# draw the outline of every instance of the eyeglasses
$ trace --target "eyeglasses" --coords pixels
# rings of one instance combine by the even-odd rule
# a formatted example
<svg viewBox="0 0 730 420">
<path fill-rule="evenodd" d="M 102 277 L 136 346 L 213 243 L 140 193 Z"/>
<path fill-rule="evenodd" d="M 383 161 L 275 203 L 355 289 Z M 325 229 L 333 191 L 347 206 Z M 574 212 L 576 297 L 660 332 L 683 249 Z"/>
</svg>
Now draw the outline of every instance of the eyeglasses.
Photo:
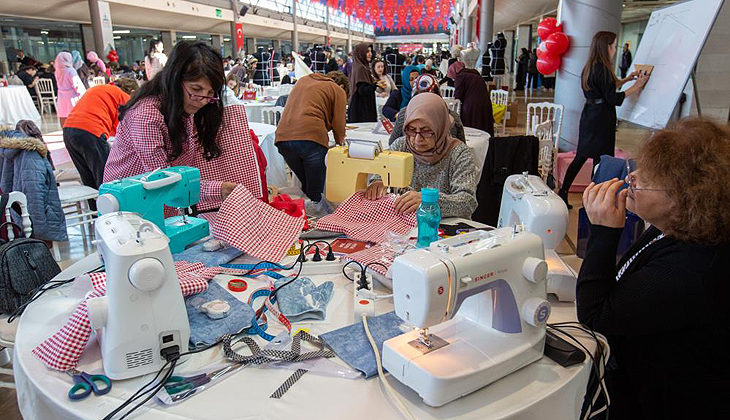
<svg viewBox="0 0 730 420">
<path fill-rule="evenodd" d="M 664 189 L 642 188 L 636 188 L 636 176 L 633 174 L 638 170 L 637 165 L 635 160 L 631 159 L 626 159 L 626 165 L 627 175 L 625 181 L 628 185 L 629 190 L 633 193 L 636 191 L 667 191 Z"/>
<path fill-rule="evenodd" d="M 410 137 L 416 138 L 416 135 L 421 135 L 422 138 L 427 139 L 433 138 L 435 136 L 435 132 L 434 132 L 430 130 L 425 130 L 417 131 L 411 127 L 409 126 L 405 128 L 404 133 Z"/>
<path fill-rule="evenodd" d="M 205 96 L 201 95 L 191 94 L 185 84 L 183 82 L 183 88 L 190 100 L 200 102 L 206 101 L 209 103 L 214 103 L 218 101 L 220 97 L 216 96 Z"/>
</svg>

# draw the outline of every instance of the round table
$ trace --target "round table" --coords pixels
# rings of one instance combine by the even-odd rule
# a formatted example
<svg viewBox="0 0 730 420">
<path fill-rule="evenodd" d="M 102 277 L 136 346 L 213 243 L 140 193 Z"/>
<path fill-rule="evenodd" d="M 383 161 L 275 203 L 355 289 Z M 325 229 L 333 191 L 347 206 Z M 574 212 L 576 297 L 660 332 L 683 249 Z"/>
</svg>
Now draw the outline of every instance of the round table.
<svg viewBox="0 0 730 420">
<path fill-rule="evenodd" d="M 305 375 L 280 399 L 268 398 L 293 372 L 286 368 L 248 367 L 222 381 L 214 387 L 174 406 L 166 407 L 156 403 L 148 403 L 131 417 L 137 419 L 353 419 L 403 419 L 390 401 L 378 379 L 344 379 L 310 372 Z M 110 393 L 101 397 L 91 396 L 83 400 L 72 402 L 66 397 L 71 385 L 70 378 L 64 373 L 49 370 L 31 354 L 31 350 L 63 325 L 90 287 L 79 281 L 49 292 L 27 309 L 21 318 L 14 350 L 14 372 L 20 411 L 26 419 L 99 419 L 115 408 L 151 379 L 152 375 L 114 382 Z M 389 381 L 418 419 L 577 419 L 590 372 L 590 359 L 568 368 L 562 367 L 547 357 L 543 358 L 481 389 L 438 408 L 426 406 L 415 392 L 388 375 Z M 309 276 L 317 286 L 328 280 L 335 283 L 335 291 L 327 307 L 326 320 L 317 322 L 306 321 L 293 324 L 293 330 L 308 328 L 312 334 L 318 335 L 353 323 L 352 283 L 339 274 Z M 192 356 L 176 370 L 175 374 L 183 374 L 223 360 L 222 349 L 217 348 Z M 98 374 L 102 369 L 98 344 L 92 338 L 77 369 Z M 574 304 L 551 300 L 553 307 L 550 322 L 573 321 L 576 317 Z M 268 280 L 250 279 L 248 291 L 235 294 L 244 302 L 253 290 L 263 287 Z M 391 299 L 381 299 L 376 302 L 376 314 L 382 314 L 394 309 Z M 273 320 L 268 332 L 275 335 L 284 329 Z M 230 276 L 220 275 L 213 280 L 225 287 Z M 376 293 L 388 292 L 377 283 Z M 262 347 L 265 343 L 261 338 L 255 338 Z M 582 341 L 592 350 L 591 342 Z M 335 363 L 344 363 L 335 357 Z"/>
<path fill-rule="evenodd" d="M 266 101 L 242 101 L 245 108 L 249 122 L 263 123 L 263 109 L 266 108 L 275 106 L 276 101 L 277 97 L 272 100 Z"/>
<path fill-rule="evenodd" d="M 26 87 L 24 86 L 9 86 L 5 87 L 0 87 L 0 125 L 10 125 L 15 126 L 19 120 L 32 120 L 39 126 L 41 122 L 41 117 Z"/>
<path fill-rule="evenodd" d="M 275 145 L 275 136 L 276 126 L 268 124 L 255 122 L 249 122 L 249 126 L 255 133 L 259 140 L 259 145 L 263 151 L 267 161 L 266 178 L 267 176 L 267 184 L 271 186 L 282 187 L 288 186 L 286 177 L 285 162 L 282 156 Z"/>
<path fill-rule="evenodd" d="M 379 133 L 374 133 L 376 126 L 380 126 L 379 122 L 369 122 L 365 123 L 348 123 L 346 126 L 346 139 L 353 139 L 372 140 L 379 141 L 383 149 L 389 149 L 389 136 L 381 126 Z M 481 178 L 481 173 L 488 150 L 490 134 L 486 132 L 475 128 L 468 127 L 464 127 L 466 142 L 474 151 L 475 161 L 478 171 L 477 176 L 477 180 Z M 331 144 L 335 144 L 331 133 L 330 132 Z"/>
</svg>

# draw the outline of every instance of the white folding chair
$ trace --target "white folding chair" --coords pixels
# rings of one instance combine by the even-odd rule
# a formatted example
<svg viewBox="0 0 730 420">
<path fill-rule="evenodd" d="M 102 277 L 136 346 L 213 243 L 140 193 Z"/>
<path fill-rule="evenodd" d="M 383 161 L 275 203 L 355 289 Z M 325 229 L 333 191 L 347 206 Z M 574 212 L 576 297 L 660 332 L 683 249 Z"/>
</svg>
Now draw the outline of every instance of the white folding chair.
<svg viewBox="0 0 730 420">
<path fill-rule="evenodd" d="M 102 85 L 106 83 L 106 79 L 102 76 L 98 76 L 93 78 L 91 83 L 93 86 Z"/>
<path fill-rule="evenodd" d="M 289 84 L 282 84 L 280 85 L 279 86 L 279 94 L 282 95 L 286 95 L 290 94 L 294 86 L 295 85 Z"/>
<path fill-rule="evenodd" d="M 41 115 L 44 115 L 45 107 L 52 105 L 54 110 L 57 109 L 57 101 L 55 93 L 53 87 L 53 83 L 51 79 L 45 78 L 39 78 L 36 82 L 35 88 L 39 103 Z"/>
<path fill-rule="evenodd" d="M 267 107 L 262 110 L 263 118 L 263 123 L 277 126 L 280 120 L 285 107 L 275 106 L 273 107 Z"/>
<path fill-rule="evenodd" d="M 509 92 L 501 89 L 491 91 L 490 96 L 491 102 L 497 105 L 502 105 L 507 107 L 508 105 Z M 506 121 L 510 118 L 509 111 L 505 109 L 505 113 L 501 121 L 502 133 L 504 135 L 506 131 Z"/>
<path fill-rule="evenodd" d="M 560 136 L 564 109 L 563 105 L 546 102 L 539 103 L 530 103 L 527 107 L 527 114 L 526 135 L 535 135 L 535 128 L 540 124 L 548 120 L 553 122 L 553 138 L 555 146 L 557 146 Z"/>
<path fill-rule="evenodd" d="M 440 88 L 441 96 L 444 98 L 453 98 L 455 95 L 455 89 L 456 88 L 452 87 L 445 86 Z"/>
<path fill-rule="evenodd" d="M 96 212 L 91 210 L 88 205 L 88 200 L 98 198 L 98 190 L 84 185 L 76 185 L 69 183 L 63 183 L 58 186 L 58 191 L 61 204 L 65 216 L 67 229 L 73 227 L 79 226 L 84 242 L 87 238 L 87 228 L 89 236 L 93 236 L 93 232 Z M 60 261 L 60 251 L 57 242 L 53 241 L 53 250 L 54 258 Z"/>
<path fill-rule="evenodd" d="M 450 110 L 460 115 L 461 108 L 461 104 L 460 100 L 456 99 L 452 97 L 453 98 L 445 98 L 445 101 L 449 110 Z"/>
<path fill-rule="evenodd" d="M 550 119 L 537 125 L 534 130 L 534 135 L 539 139 L 539 148 L 538 171 L 543 180 L 547 182 L 548 177 L 552 172 L 555 164 L 557 153 L 553 137 L 553 122 Z"/>
</svg>

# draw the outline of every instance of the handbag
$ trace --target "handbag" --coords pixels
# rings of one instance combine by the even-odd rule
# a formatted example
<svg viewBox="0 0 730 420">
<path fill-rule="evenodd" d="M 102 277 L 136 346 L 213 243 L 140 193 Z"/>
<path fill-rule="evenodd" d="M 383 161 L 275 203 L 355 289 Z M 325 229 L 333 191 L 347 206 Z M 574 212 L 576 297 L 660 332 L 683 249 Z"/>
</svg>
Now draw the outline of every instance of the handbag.
<svg viewBox="0 0 730 420">
<path fill-rule="evenodd" d="M 25 304 L 30 301 L 39 289 L 51 279 L 62 271 L 44 242 L 37 239 L 22 237 L 22 229 L 16 224 L 12 222 L 0 223 L 0 232 L 10 226 L 18 232 L 15 239 L 3 242 L 0 246 L 0 313 L 10 314 L 15 312 Z"/>
</svg>

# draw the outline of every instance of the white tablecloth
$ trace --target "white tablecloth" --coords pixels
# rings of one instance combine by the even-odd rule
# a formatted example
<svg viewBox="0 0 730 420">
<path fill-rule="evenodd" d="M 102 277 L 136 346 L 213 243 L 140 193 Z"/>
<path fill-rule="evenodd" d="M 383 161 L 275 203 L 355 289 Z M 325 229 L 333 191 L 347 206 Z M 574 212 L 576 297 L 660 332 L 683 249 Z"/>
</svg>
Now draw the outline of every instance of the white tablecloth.
<svg viewBox="0 0 730 420">
<path fill-rule="evenodd" d="M 263 108 L 274 107 L 276 102 L 276 97 L 272 100 L 268 101 L 243 101 L 244 106 L 246 111 L 249 122 L 263 123 Z"/>
<path fill-rule="evenodd" d="M 267 185 L 272 186 L 283 187 L 288 186 L 285 169 L 285 161 L 275 145 L 275 135 L 276 127 L 268 124 L 253 122 L 249 122 L 249 126 L 255 133 L 259 140 L 259 144 L 265 154 L 267 162 L 267 171 L 266 169 Z"/>
<path fill-rule="evenodd" d="M 464 127 L 467 144 L 473 149 L 475 157 L 475 162 L 478 170 L 477 177 L 479 181 L 489 145 L 490 134 L 479 129 L 468 127 Z M 356 139 L 375 140 L 380 142 L 381 146 L 386 150 L 389 146 L 388 142 L 390 136 L 387 134 L 374 134 L 373 131 L 378 123 L 348 123 L 347 127 L 352 129 L 346 130 L 346 139 Z M 334 144 L 332 138 L 330 144 Z"/>
<path fill-rule="evenodd" d="M 270 399 L 270 395 L 292 374 L 292 370 L 258 367 L 249 367 L 225 379 L 213 388 L 205 391 L 176 406 L 164 407 L 156 403 L 149 403 L 131 417 L 135 419 L 326 419 L 356 419 L 401 420 L 400 415 L 386 396 L 379 379 L 343 379 L 310 372 L 305 375 L 280 399 Z M 14 356 L 14 372 L 20 409 L 25 419 L 99 419 L 111 411 L 151 379 L 153 375 L 115 382 L 110 393 L 102 397 L 91 396 L 83 400 L 72 402 L 66 397 L 72 383 L 66 374 L 46 369 L 30 352 L 32 348 L 56 331 L 67 319 L 88 289 L 74 283 L 49 292 L 25 311 L 18 330 Z M 426 407 L 415 392 L 388 376 L 390 382 L 418 419 L 533 419 L 556 420 L 577 419 L 590 371 L 590 361 L 564 369 L 546 356 L 538 361 L 488 386 L 439 408 Z M 316 335 L 353 323 L 352 284 L 340 274 L 308 276 L 318 285 L 326 281 L 335 282 L 335 292 L 327 308 L 327 318 L 323 321 L 294 323 L 292 332 L 305 327 Z M 182 374 L 222 360 L 222 351 L 217 348 L 191 356 L 175 373 Z M 102 371 L 98 345 L 92 340 L 81 360 L 79 369 L 95 374 Z M 551 300 L 553 307 L 550 322 L 575 321 L 575 305 Z M 391 299 L 381 299 L 376 302 L 376 312 L 380 314 L 393 310 Z M 237 294 L 244 302 L 253 290 L 265 285 L 264 281 L 251 279 L 247 292 Z M 273 320 L 268 332 L 275 335 L 284 329 Z M 224 287 L 231 276 L 219 276 L 213 279 Z M 387 293 L 378 285 L 376 292 Z M 259 338 L 255 339 L 262 347 L 265 343 Z M 595 348 L 586 340 L 589 349 Z"/>
<path fill-rule="evenodd" d="M 10 125 L 14 126 L 19 120 L 32 120 L 39 126 L 41 122 L 41 117 L 26 87 L 24 86 L 10 86 L 6 87 L 0 87 L 0 125 Z"/>
</svg>

